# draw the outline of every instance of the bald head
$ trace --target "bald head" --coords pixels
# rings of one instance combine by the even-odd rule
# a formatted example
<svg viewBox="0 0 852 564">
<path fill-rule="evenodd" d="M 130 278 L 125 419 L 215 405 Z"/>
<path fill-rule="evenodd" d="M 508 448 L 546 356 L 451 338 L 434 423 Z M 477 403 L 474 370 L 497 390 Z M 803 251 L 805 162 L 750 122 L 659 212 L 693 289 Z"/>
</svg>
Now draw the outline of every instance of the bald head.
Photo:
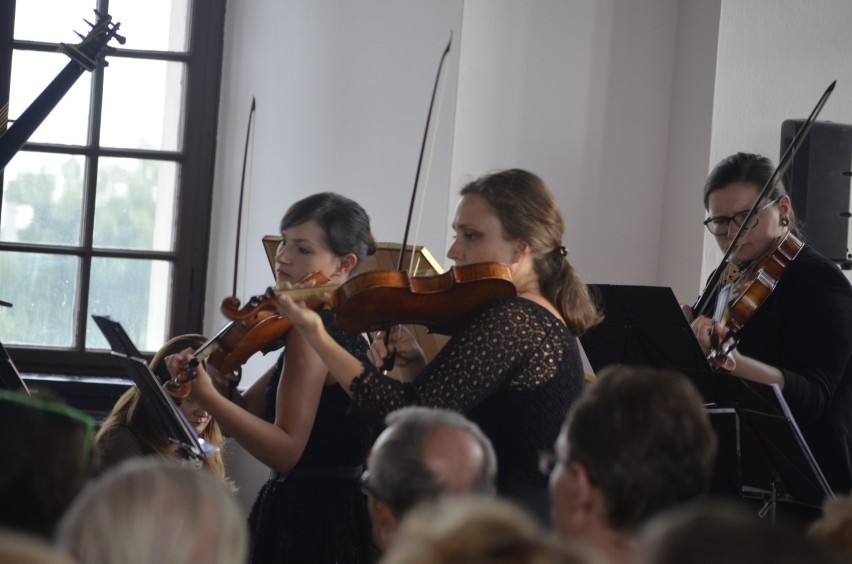
<svg viewBox="0 0 852 564">
<path fill-rule="evenodd" d="M 386 419 L 387 427 L 374 444 L 368 463 L 368 487 L 399 517 L 419 502 L 436 498 L 445 493 L 478 492 L 493 492 L 496 475 L 496 457 L 491 443 L 478 427 L 459 413 L 441 409 L 420 407 L 408 407 L 391 413 Z"/>
<path fill-rule="evenodd" d="M 434 429 L 423 444 L 422 459 L 423 463 L 441 486 L 445 492 L 460 493 L 475 491 L 482 477 L 486 454 L 478 440 L 467 432 L 455 427 L 442 426 Z"/>
</svg>

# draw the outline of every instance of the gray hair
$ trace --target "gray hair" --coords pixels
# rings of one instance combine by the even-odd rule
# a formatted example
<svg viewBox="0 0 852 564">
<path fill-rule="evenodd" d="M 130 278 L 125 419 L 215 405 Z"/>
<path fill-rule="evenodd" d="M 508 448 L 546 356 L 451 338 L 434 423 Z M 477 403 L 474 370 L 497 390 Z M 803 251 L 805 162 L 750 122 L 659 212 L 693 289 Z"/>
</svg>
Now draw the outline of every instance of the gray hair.
<svg viewBox="0 0 852 564">
<path fill-rule="evenodd" d="M 490 440 L 477 425 L 459 413 L 444 409 L 413 406 L 397 410 L 387 415 L 384 422 L 391 432 L 376 450 L 372 452 L 369 462 L 369 485 L 375 496 L 388 505 L 398 519 L 419 502 L 438 498 L 446 488 L 440 481 L 423 463 L 422 452 L 427 441 L 436 430 L 443 428 L 454 428 L 466 433 L 476 441 L 483 455 L 483 462 L 480 475 L 473 485 L 471 493 L 494 493 L 497 470 L 496 454 Z"/>
<path fill-rule="evenodd" d="M 206 562 L 213 564 L 245 563 L 247 559 L 248 532 L 244 513 L 223 483 L 207 470 L 185 467 L 176 462 L 153 457 L 133 458 L 111 469 L 100 478 L 88 484 L 63 517 L 57 530 L 56 544 L 81 564 L 108 562 L 116 564 L 169 562 L 179 564 Z"/>
</svg>

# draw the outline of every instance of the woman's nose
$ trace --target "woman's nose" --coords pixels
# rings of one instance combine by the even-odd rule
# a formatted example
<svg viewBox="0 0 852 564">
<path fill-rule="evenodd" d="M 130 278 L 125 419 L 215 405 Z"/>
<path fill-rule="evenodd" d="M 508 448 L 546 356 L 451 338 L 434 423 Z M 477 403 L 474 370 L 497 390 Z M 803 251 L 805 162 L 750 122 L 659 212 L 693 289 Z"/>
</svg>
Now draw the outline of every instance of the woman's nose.
<svg viewBox="0 0 852 564">
<path fill-rule="evenodd" d="M 457 241 L 454 241 L 448 250 L 447 257 L 451 260 L 459 260 L 461 257 L 457 249 Z"/>
</svg>

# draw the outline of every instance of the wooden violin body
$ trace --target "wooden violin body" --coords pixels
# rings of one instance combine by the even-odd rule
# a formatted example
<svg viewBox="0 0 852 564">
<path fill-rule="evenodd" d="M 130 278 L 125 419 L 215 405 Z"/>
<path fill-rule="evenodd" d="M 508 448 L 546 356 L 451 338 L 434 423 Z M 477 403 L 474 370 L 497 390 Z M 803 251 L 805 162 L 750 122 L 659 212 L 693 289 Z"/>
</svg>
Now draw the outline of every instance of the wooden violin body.
<svg viewBox="0 0 852 564">
<path fill-rule="evenodd" d="M 460 324 L 483 305 L 498 299 L 515 296 L 517 292 L 508 266 L 496 263 L 479 263 L 453 267 L 445 273 L 436 276 L 420 277 L 410 277 L 403 271 L 381 271 L 365 273 L 352 278 L 336 290 L 331 305 L 334 311 L 337 324 L 344 331 L 356 333 L 384 330 L 396 324 L 414 324 L 426 326 L 432 333 L 453 334 Z"/>
<path fill-rule="evenodd" d="M 754 262 L 733 285 L 728 303 L 720 321 L 725 336 L 710 352 L 708 359 L 719 368 L 729 371 L 734 368 L 731 354 L 738 341 L 738 334 L 755 313 L 765 302 L 777 285 L 780 278 L 802 249 L 804 243 L 789 231 L 762 257 Z"/>
</svg>

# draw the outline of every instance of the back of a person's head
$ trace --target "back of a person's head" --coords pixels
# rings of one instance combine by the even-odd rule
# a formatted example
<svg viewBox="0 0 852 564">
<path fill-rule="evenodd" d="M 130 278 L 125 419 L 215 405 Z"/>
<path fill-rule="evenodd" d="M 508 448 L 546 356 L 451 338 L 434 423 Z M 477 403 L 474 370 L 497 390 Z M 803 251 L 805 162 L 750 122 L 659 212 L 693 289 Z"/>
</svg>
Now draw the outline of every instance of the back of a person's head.
<svg viewBox="0 0 852 564">
<path fill-rule="evenodd" d="M 158 564 L 162 562 L 186 564 L 199 562 L 229 564 L 245 562 L 247 557 L 247 528 L 244 515 L 233 496 L 213 474 L 183 466 L 175 462 L 154 458 L 138 458 L 129 460 L 111 469 L 86 487 L 63 518 L 57 530 L 57 545 L 82 564 L 108 563 L 117 564 Z"/>
<path fill-rule="evenodd" d="M 86 482 L 89 472 L 95 422 L 91 417 L 49 396 L 31 397 L 23 393 L 0 390 L 0 451 L 3 461 L 0 465 L 0 527 L 12 528 L 46 537 L 52 536 L 56 523 Z"/>
<path fill-rule="evenodd" d="M 612 366 L 603 370 L 581 399 L 570 410 L 566 423 L 567 427 L 568 461 L 582 464 L 606 498 L 607 522 L 611 528 L 626 531 L 634 530 L 646 519 L 657 512 L 701 495 L 708 489 L 716 456 L 717 440 L 700 396 L 692 383 L 678 372 L 633 366 Z"/>
<path fill-rule="evenodd" d="M 824 502 L 822 513 L 819 519 L 812 523 L 807 531 L 809 537 L 829 547 L 848 561 L 852 563 L 852 495 L 846 495 L 833 499 L 829 499 Z"/>
<path fill-rule="evenodd" d="M 403 520 L 396 540 L 383 557 L 382 564 L 441 564 L 445 563 L 472 564 L 600 564 L 604 561 L 587 549 L 546 534 L 532 517 L 508 501 L 486 496 L 463 496 L 444 499 L 421 505 L 411 511 Z"/>
<path fill-rule="evenodd" d="M 386 418 L 387 429 L 380 435 L 373 447 L 368 464 L 369 484 L 375 495 L 391 508 L 397 518 L 401 518 L 410 509 L 421 502 L 433 500 L 447 492 L 490 493 L 494 491 L 497 468 L 496 456 L 492 444 L 477 425 L 459 413 L 443 409 L 422 407 L 406 407 L 391 413 Z M 431 437 L 445 429 L 458 430 L 473 442 L 479 469 L 469 469 L 472 473 L 461 485 L 455 477 L 441 476 L 429 467 L 429 462 L 423 458 Z M 468 455 L 460 449 L 459 458 Z M 447 469 L 454 466 L 445 460 Z M 445 452 L 439 455 L 445 457 L 451 455 Z M 473 463 L 470 459 L 463 463 Z"/>
<path fill-rule="evenodd" d="M 637 564 L 681 564 L 687 562 L 691 564 L 748 564 L 759 563 L 788 564 L 840 564 L 844 562 L 813 540 L 809 539 L 798 529 L 783 523 L 773 523 L 760 519 L 754 511 L 730 501 L 701 501 L 664 512 L 649 521 L 643 528 L 640 535 L 641 546 Z"/>
</svg>

